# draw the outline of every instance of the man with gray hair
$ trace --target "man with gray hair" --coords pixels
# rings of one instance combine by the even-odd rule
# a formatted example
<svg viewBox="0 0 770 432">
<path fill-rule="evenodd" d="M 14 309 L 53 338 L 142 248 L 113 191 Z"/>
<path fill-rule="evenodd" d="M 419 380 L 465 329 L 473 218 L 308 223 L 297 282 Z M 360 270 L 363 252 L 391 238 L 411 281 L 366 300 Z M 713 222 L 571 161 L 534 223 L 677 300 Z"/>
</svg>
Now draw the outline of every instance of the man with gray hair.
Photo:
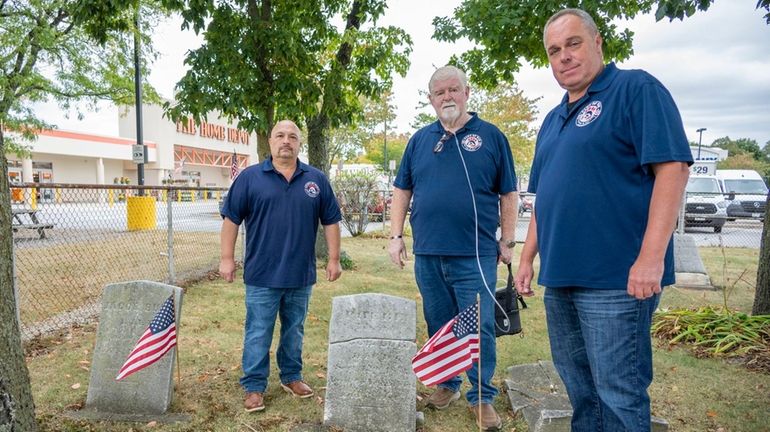
<svg viewBox="0 0 770 432">
<path fill-rule="evenodd" d="M 539 130 L 528 190 L 537 195 L 537 206 L 533 211 L 516 278 L 517 289 L 524 295 L 532 295 L 533 258 L 540 253 L 539 285 L 545 286 L 544 301 L 553 361 L 565 385 L 573 408 L 572 431 L 650 431 L 650 399 L 647 391 L 653 374 L 650 328 L 652 315 L 659 302 L 662 287 L 674 283 L 672 236 L 689 171 L 688 167 L 693 161 L 679 112 L 669 92 L 656 78 L 641 70 L 620 70 L 612 63 L 603 63 L 602 39 L 591 16 L 579 9 L 565 9 L 550 17 L 544 28 L 544 44 L 554 77 L 566 92 L 561 103 L 548 114 Z"/>
<path fill-rule="evenodd" d="M 498 260 L 509 264 L 512 256 L 517 212 L 516 177 L 509 142 L 497 127 L 480 119 L 476 113 L 465 111 L 470 92 L 464 72 L 453 66 L 444 66 L 435 72 L 429 82 L 429 100 L 439 120 L 417 131 L 407 144 L 395 182 L 389 252 L 392 262 L 402 268 L 407 257 L 403 234 L 404 220 L 412 198 L 410 222 L 414 239 L 415 276 L 423 301 L 424 316 L 431 336 L 461 312 L 476 302 L 476 297 L 480 294 L 481 324 L 480 349 L 481 375 L 479 392 L 478 364 L 466 372 L 471 385 L 466 397 L 478 423 L 486 430 L 497 430 L 501 425 L 501 419 L 491 404 L 498 392 L 491 382 L 496 364 L 494 309 L 494 293 Z M 461 378 L 450 373 L 426 401 L 426 405 L 443 410 L 460 397 Z M 495 238 L 499 221 L 502 238 Z"/>
</svg>

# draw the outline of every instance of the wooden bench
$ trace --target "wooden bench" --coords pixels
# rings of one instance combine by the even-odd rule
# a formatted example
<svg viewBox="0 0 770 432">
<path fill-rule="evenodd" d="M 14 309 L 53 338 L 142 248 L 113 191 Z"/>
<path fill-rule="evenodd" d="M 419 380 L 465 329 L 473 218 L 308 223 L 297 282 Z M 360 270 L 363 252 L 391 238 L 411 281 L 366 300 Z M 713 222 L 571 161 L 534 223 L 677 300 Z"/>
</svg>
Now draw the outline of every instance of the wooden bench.
<svg viewBox="0 0 770 432">
<path fill-rule="evenodd" d="M 45 230 L 54 228 L 54 224 L 50 223 L 41 223 L 37 216 L 37 210 L 27 209 L 12 209 L 12 228 L 13 232 L 17 232 L 20 228 L 37 230 L 40 239 L 46 239 L 46 234 Z M 23 221 L 21 217 L 25 215 L 28 217 L 31 223 Z"/>
</svg>

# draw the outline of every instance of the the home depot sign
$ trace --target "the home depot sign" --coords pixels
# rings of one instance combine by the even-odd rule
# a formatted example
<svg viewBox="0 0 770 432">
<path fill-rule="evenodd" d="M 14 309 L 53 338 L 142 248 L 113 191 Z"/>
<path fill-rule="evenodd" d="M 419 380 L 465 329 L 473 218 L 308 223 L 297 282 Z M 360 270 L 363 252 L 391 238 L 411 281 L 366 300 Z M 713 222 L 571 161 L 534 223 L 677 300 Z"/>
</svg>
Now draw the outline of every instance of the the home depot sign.
<svg viewBox="0 0 770 432">
<path fill-rule="evenodd" d="M 189 118 L 185 121 L 177 122 L 177 132 L 192 135 L 198 135 L 204 138 L 209 138 L 236 143 L 241 143 L 249 146 L 249 135 L 248 131 L 205 122 L 196 125 L 192 118 Z"/>
</svg>

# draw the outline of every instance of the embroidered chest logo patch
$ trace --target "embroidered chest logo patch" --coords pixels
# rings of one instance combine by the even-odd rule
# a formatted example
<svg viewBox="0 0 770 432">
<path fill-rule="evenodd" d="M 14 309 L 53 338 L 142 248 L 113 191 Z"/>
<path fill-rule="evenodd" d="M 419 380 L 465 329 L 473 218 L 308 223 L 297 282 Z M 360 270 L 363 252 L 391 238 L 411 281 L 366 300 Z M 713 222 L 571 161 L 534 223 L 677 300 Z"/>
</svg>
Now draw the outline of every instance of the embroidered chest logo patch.
<svg viewBox="0 0 770 432">
<path fill-rule="evenodd" d="M 307 195 L 312 198 L 313 198 L 317 197 L 320 193 L 320 189 L 318 185 L 314 182 L 312 181 L 308 181 L 304 186 L 304 190 Z"/>
<path fill-rule="evenodd" d="M 473 152 L 477 151 L 482 145 L 482 140 L 480 136 L 476 134 L 470 134 L 462 138 L 461 145 L 466 151 Z"/>
<path fill-rule="evenodd" d="M 577 116 L 575 124 L 579 127 L 583 127 L 589 124 L 595 120 L 599 117 L 602 111 L 602 103 L 599 101 L 593 101 L 584 107 Z"/>
</svg>

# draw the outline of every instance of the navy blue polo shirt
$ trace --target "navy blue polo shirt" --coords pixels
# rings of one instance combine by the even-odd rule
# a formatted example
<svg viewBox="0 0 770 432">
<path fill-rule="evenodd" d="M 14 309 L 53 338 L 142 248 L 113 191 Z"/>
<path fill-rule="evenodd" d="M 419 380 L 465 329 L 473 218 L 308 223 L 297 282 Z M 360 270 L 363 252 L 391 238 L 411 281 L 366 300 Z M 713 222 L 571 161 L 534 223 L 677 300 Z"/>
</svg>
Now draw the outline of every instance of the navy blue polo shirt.
<svg viewBox="0 0 770 432">
<path fill-rule="evenodd" d="M 590 86 L 586 94 L 568 111 L 567 94 L 560 104 L 548 114 L 539 132 L 528 190 L 537 194 L 536 209 L 538 243 L 541 260 L 538 284 L 548 287 L 576 286 L 605 289 L 626 289 L 629 271 L 639 254 L 648 219 L 649 206 L 655 179 L 650 164 L 677 161 L 692 163 L 692 157 L 679 112 L 670 94 L 657 79 L 642 70 L 620 70 L 612 63 L 607 65 Z M 662 286 L 674 284 L 673 242 L 668 242 Z"/>
<path fill-rule="evenodd" d="M 414 253 L 420 255 L 475 256 L 476 252 L 475 227 L 475 213 L 478 217 L 479 241 L 479 255 L 484 256 L 497 256 L 496 232 L 499 219 L 499 195 L 516 190 L 516 178 L 512 156 L 508 141 L 501 131 L 493 125 L 480 119 L 474 112 L 472 117 L 454 136 L 444 142 L 442 151 L 434 153 L 434 148 L 446 131 L 438 121 L 419 130 L 408 142 L 394 184 L 398 188 L 412 191 L 413 201 L 410 219 L 414 240 Z M 466 176 L 461 153 L 470 178 L 470 186 Z M 475 197 L 476 211 L 474 212 L 473 197 Z"/>
<path fill-rule="evenodd" d="M 246 221 L 246 252 L 244 268 L 244 282 L 248 285 L 273 288 L 296 288 L 311 285 L 316 282 L 316 269 L 315 244 L 319 221 L 324 225 L 335 224 L 341 220 L 341 213 L 333 191 L 326 176 L 317 169 L 299 161 L 297 169 L 289 182 L 274 167 L 270 158 L 261 163 L 247 168 L 241 172 L 231 186 L 222 210 L 222 215 L 238 225 Z"/>
</svg>

